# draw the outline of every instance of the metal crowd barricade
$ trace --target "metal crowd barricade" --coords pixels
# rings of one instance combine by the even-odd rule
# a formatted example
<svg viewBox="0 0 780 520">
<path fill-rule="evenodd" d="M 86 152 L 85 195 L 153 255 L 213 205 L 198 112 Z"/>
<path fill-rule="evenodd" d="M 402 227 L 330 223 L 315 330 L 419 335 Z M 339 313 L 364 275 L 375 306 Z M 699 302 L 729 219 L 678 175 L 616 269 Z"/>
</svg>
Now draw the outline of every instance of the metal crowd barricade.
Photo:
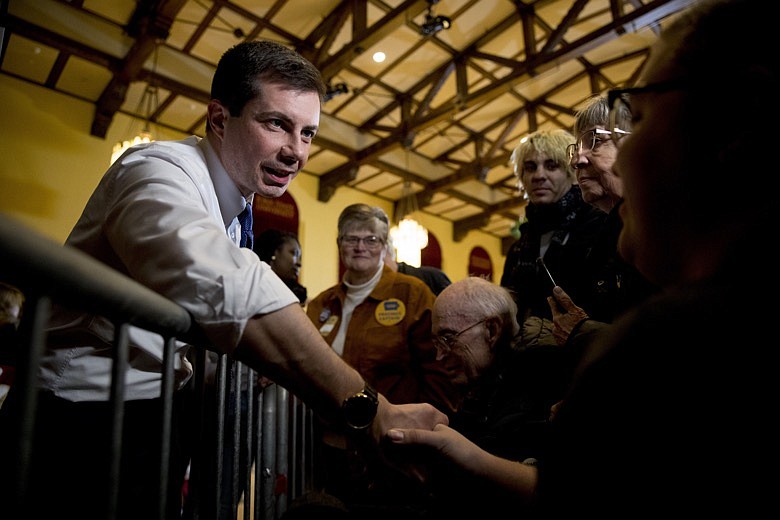
<svg viewBox="0 0 780 520">
<path fill-rule="evenodd" d="M 190 315 L 183 308 L 79 251 L 56 243 L 6 215 L 0 214 L 0 280 L 20 288 L 26 299 L 20 330 L 24 355 L 15 371 L 14 390 L 20 391 L 21 417 L 18 423 L 16 457 L 2 471 L 13 471 L 15 503 L 10 510 L 23 512 L 36 497 L 28 485 L 30 456 L 34 448 L 32 435 L 37 409 L 36 375 L 46 340 L 45 330 L 52 303 L 102 315 L 115 323 L 115 347 L 110 399 L 113 407 L 112 466 L 107 478 L 111 484 L 106 520 L 115 519 L 118 494 L 123 417 L 124 373 L 128 349 L 127 330 L 132 325 L 160 334 L 165 340 L 161 395 L 163 399 L 163 428 L 160 434 L 161 467 L 158 498 L 160 519 L 164 519 L 173 404 L 173 355 L 177 340 L 196 337 Z M 240 511 L 245 520 L 276 520 L 285 512 L 289 501 L 306 492 L 312 484 L 313 462 L 311 454 L 312 414 L 301 401 L 273 383 L 261 390 L 256 385 L 256 373 L 224 355 L 218 357 L 216 384 L 206 385 L 204 361 L 209 345 L 196 342 L 195 381 L 202 391 L 216 391 L 216 411 L 201 416 L 200 431 L 212 420 L 217 424 L 217 443 L 192 456 L 190 494 L 195 502 L 193 517 L 199 519 L 197 499 L 204 491 L 197 488 L 198 456 L 216 456 L 215 503 L 219 505 L 222 492 L 229 493 L 229 512 L 220 511 L 218 520 L 236 519 Z M 223 474 L 225 421 L 233 419 L 232 475 Z M 240 416 L 243 412 L 247 418 L 243 425 L 245 449 L 254 455 L 243 467 L 239 467 Z M 233 413 L 228 410 L 231 395 L 245 395 L 248 403 L 244 411 L 239 405 L 241 399 L 232 399 Z M 240 480 L 248 493 L 238 494 Z"/>
</svg>

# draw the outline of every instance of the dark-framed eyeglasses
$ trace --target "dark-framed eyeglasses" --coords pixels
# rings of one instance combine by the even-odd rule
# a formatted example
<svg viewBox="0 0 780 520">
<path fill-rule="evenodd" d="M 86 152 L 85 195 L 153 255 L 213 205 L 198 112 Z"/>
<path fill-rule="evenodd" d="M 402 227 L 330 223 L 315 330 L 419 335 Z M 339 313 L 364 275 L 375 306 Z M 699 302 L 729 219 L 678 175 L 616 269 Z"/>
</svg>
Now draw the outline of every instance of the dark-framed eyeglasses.
<svg viewBox="0 0 780 520">
<path fill-rule="evenodd" d="M 631 132 L 632 111 L 631 110 L 631 97 L 638 94 L 653 93 L 661 93 L 679 89 L 685 87 L 686 81 L 679 79 L 665 81 L 651 84 L 644 86 L 619 89 L 612 89 L 607 92 L 607 99 L 609 110 L 609 121 L 608 130 L 613 134 L 613 139 L 616 143 Z"/>
<path fill-rule="evenodd" d="M 361 242 L 369 249 L 375 249 L 384 245 L 384 241 L 380 237 L 373 235 L 362 237 L 357 236 L 353 235 L 347 235 L 339 237 L 339 239 L 342 244 L 345 244 L 351 247 L 355 247 Z"/>
<path fill-rule="evenodd" d="M 489 320 L 489 317 L 481 320 L 457 332 L 440 335 L 433 335 L 433 341 L 434 345 L 440 354 L 445 355 L 449 354 L 458 343 L 459 341 L 459 337 L 466 332 Z"/>
<path fill-rule="evenodd" d="M 566 152 L 570 165 L 575 160 L 578 154 L 584 151 L 596 151 L 604 142 L 609 141 L 612 137 L 612 133 L 608 130 L 598 128 L 594 128 L 581 134 L 576 142 L 567 146 Z"/>
</svg>

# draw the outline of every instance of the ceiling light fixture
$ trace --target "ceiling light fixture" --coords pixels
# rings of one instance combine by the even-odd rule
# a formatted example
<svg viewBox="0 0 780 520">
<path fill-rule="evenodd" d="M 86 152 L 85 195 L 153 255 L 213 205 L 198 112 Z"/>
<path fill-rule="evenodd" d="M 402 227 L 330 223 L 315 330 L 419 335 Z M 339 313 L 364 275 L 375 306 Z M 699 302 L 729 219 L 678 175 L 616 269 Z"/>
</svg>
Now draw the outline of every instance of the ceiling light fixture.
<svg viewBox="0 0 780 520">
<path fill-rule="evenodd" d="M 411 181 L 405 180 L 401 198 L 397 201 L 394 214 L 395 225 L 388 231 L 396 251 L 396 260 L 417 267 L 421 266 L 421 250 L 428 245 L 428 230 L 410 216 L 419 210 L 416 197 L 411 188 Z M 406 170 L 409 171 L 409 150 L 406 154 Z"/>
<path fill-rule="evenodd" d="M 110 164 L 112 164 L 128 149 L 138 144 L 147 143 L 154 141 L 154 137 L 151 131 L 151 118 L 155 113 L 159 105 L 159 93 L 157 85 L 155 84 L 157 67 L 157 46 L 154 47 L 154 56 L 150 80 L 137 106 L 136 113 L 144 113 L 144 121 L 142 129 L 133 137 L 127 140 L 121 141 L 116 143 L 113 148 Z M 132 118 L 130 123 L 131 127 L 136 118 Z M 129 131 L 128 134 L 133 135 Z"/>
<path fill-rule="evenodd" d="M 439 0 L 428 0 L 429 5 L 428 12 L 425 17 L 425 21 L 421 27 L 421 34 L 427 36 L 435 34 L 445 29 L 449 29 L 452 23 L 450 18 L 442 15 L 434 15 L 433 11 L 433 7 Z"/>
<path fill-rule="evenodd" d="M 396 224 L 388 231 L 396 251 L 396 257 L 399 262 L 403 262 L 419 268 L 421 264 L 421 250 L 428 245 L 428 230 L 410 215 L 418 210 L 416 196 L 411 191 L 411 185 L 410 181 L 405 181 L 402 198 L 397 203 L 395 214 Z"/>
</svg>

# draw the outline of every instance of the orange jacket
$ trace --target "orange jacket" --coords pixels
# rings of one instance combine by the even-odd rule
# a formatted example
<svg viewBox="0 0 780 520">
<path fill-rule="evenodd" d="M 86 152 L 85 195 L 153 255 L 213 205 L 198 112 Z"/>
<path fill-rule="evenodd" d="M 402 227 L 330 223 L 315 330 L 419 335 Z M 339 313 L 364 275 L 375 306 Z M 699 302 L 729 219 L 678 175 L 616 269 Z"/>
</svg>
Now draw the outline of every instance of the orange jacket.
<svg viewBox="0 0 780 520">
<path fill-rule="evenodd" d="M 365 301 L 356 307 L 348 326 L 342 357 L 392 403 L 429 402 L 447 414 L 459 406 L 467 382 L 462 369 L 455 360 L 437 361 L 435 348 L 432 341 L 431 316 L 435 295 L 425 283 L 414 277 L 396 272 L 384 265 L 380 281 Z M 307 306 L 307 314 L 329 344 L 334 340 L 339 328 L 343 306 L 346 296 L 346 286 L 339 283 L 316 296 Z"/>
</svg>

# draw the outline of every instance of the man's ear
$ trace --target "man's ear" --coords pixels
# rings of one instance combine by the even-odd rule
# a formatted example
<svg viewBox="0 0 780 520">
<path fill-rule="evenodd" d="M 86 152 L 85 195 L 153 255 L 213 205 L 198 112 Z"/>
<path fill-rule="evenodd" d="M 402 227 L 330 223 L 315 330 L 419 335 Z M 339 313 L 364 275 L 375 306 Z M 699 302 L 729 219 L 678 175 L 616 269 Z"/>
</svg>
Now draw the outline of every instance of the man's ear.
<svg viewBox="0 0 780 520">
<path fill-rule="evenodd" d="M 230 116 L 228 109 L 217 100 L 211 100 L 208 105 L 207 114 L 210 128 L 216 135 L 222 138 L 224 133 L 225 120 Z"/>
<path fill-rule="evenodd" d="M 486 338 L 492 349 L 496 344 L 497 344 L 501 337 L 501 327 L 500 318 L 494 316 L 487 319 L 485 323 L 485 330 Z"/>
</svg>

